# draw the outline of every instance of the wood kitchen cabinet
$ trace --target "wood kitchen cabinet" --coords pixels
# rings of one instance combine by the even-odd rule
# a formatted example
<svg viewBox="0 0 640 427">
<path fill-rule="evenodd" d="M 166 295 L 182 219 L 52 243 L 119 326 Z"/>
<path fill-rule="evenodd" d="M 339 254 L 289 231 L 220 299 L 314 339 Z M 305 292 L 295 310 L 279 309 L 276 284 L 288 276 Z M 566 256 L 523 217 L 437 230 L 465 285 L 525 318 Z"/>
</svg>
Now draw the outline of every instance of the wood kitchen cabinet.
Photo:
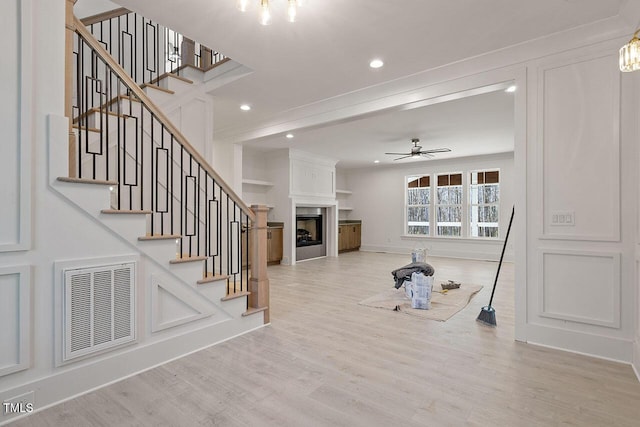
<svg viewBox="0 0 640 427">
<path fill-rule="evenodd" d="M 267 231 L 267 261 L 268 265 L 275 264 L 280 264 L 283 256 L 283 227 L 269 227 Z"/>
<path fill-rule="evenodd" d="M 359 250 L 361 243 L 361 222 L 351 222 L 339 225 L 338 242 L 338 251 L 343 252 Z"/>
<path fill-rule="evenodd" d="M 278 225 L 276 226 L 268 226 L 267 231 L 267 265 L 280 264 L 283 256 L 283 227 Z M 251 251 L 248 252 L 248 261 L 243 261 L 243 266 L 251 265 Z M 242 245 L 243 256 L 245 256 L 245 248 L 246 242 L 243 236 Z M 252 235 L 250 232 L 249 239 L 249 244 L 252 245 Z"/>
</svg>

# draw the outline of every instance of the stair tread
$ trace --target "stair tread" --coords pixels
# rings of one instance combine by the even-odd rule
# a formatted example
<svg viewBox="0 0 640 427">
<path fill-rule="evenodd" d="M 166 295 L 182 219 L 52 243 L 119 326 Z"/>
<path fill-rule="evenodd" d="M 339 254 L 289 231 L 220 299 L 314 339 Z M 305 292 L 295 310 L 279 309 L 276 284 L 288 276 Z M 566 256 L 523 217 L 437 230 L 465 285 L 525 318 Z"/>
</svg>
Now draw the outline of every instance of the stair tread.
<svg viewBox="0 0 640 427">
<path fill-rule="evenodd" d="M 207 67 L 199 69 L 202 70 L 200 71 L 206 72 L 211 70 L 227 62 L 231 61 L 231 58 L 225 58 Z"/>
<path fill-rule="evenodd" d="M 236 291 L 238 292 L 228 294 L 228 295 L 222 298 L 221 297 L 221 301 L 227 301 L 243 297 L 249 296 L 252 292 L 244 291 Z"/>
<path fill-rule="evenodd" d="M 106 214 L 151 214 L 154 213 L 150 210 L 128 210 L 108 209 L 104 209 L 100 212 Z"/>
<path fill-rule="evenodd" d="M 140 241 L 159 240 L 171 240 L 178 239 L 182 237 L 181 235 L 171 235 L 173 234 L 166 235 L 162 235 L 156 234 L 154 235 L 147 235 L 138 237 L 139 242 Z"/>
<path fill-rule="evenodd" d="M 241 315 L 244 317 L 261 312 L 262 312 L 268 309 L 268 307 L 262 307 L 258 308 L 254 307 L 250 307 Z"/>
<path fill-rule="evenodd" d="M 100 114 L 105 114 L 121 118 L 128 117 L 127 115 L 121 114 L 106 110 L 100 110 L 102 109 L 95 107 L 97 108 L 93 108 L 89 109 L 85 112 L 79 116 L 74 118 L 73 121 L 75 123 L 85 118 L 91 114 L 97 113 Z"/>
<path fill-rule="evenodd" d="M 164 78 L 168 77 L 177 79 L 189 84 L 195 83 L 191 80 L 187 78 L 177 75 L 176 74 L 167 72 L 150 81 L 148 85 L 151 85 L 163 79 Z"/>
<path fill-rule="evenodd" d="M 74 123 L 73 128 L 76 129 L 77 129 L 81 131 L 87 130 L 87 131 L 96 133 L 100 133 L 100 129 L 83 126 L 75 125 Z"/>
<path fill-rule="evenodd" d="M 170 260 L 170 263 L 173 264 L 201 261 L 205 260 L 208 258 L 205 256 L 193 256 L 183 255 L 183 257 L 181 258 L 177 258 Z"/>
<path fill-rule="evenodd" d="M 117 181 L 97 180 L 85 178 L 62 177 L 58 177 L 57 180 L 62 182 L 79 183 L 83 184 L 106 185 L 118 185 Z"/>
<path fill-rule="evenodd" d="M 175 94 L 175 91 L 168 89 L 163 88 L 152 84 L 144 84 L 140 87 L 143 89 L 146 88 L 150 88 L 162 91 L 169 94 Z"/>
<path fill-rule="evenodd" d="M 229 278 L 231 276 L 227 275 L 214 275 L 210 273 L 208 273 L 205 277 L 197 282 L 199 284 L 211 283 L 212 282 L 225 280 Z"/>
</svg>

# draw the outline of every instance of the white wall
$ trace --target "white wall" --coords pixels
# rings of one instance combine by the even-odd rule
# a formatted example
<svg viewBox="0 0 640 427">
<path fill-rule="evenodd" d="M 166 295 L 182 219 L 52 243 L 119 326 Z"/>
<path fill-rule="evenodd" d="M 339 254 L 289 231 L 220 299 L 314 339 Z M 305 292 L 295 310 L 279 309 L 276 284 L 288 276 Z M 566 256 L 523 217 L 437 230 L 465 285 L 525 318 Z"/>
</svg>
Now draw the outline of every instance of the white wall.
<svg viewBox="0 0 640 427">
<path fill-rule="evenodd" d="M 499 259 L 514 200 L 513 169 L 513 152 L 494 155 L 462 158 L 447 160 L 430 160 L 397 165 L 342 171 L 347 177 L 351 194 L 348 198 L 348 203 L 354 208 L 349 215 L 349 219 L 362 220 L 362 245 L 361 250 L 406 253 L 417 247 L 427 249 L 430 255 L 494 260 Z M 488 241 L 484 239 L 458 239 L 431 237 L 410 237 L 404 235 L 406 176 L 410 175 L 455 172 L 467 173 L 473 170 L 500 169 L 500 241 Z M 509 260 L 513 258 L 513 243 L 511 242 L 505 255 L 505 259 Z"/>
<path fill-rule="evenodd" d="M 117 4 L 107 0 L 79 0 L 74 7 L 74 12 L 77 17 L 81 19 L 102 13 L 108 11 L 120 8 L 121 6 Z"/>
<path fill-rule="evenodd" d="M 637 91 L 632 76 L 618 72 L 617 50 L 624 42 L 616 40 L 546 57 L 528 64 L 528 98 L 527 203 L 529 207 L 527 262 L 527 340 L 631 363 L 636 325 L 636 307 L 635 237 L 637 233 L 637 140 Z M 574 217 L 575 225 L 553 225 L 553 216 L 559 212 L 570 212 Z"/>
</svg>

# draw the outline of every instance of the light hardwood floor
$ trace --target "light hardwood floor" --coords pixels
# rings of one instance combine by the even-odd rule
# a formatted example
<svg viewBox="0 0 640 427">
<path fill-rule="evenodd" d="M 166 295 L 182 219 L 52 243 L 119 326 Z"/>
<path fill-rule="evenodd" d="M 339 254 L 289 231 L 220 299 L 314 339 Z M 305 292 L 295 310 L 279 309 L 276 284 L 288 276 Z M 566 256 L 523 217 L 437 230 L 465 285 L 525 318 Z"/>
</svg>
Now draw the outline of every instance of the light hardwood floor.
<svg viewBox="0 0 640 427">
<path fill-rule="evenodd" d="M 302 262 L 294 267 L 270 266 L 272 324 L 260 330 L 204 350 L 25 418 L 15 426 L 161 426 L 219 425 L 224 426 L 626 426 L 640 426 L 640 385 L 629 366 L 514 342 L 513 309 L 513 265 L 504 264 L 494 302 L 498 326 L 492 329 L 474 321 L 481 309 L 488 301 L 497 263 L 436 258 L 429 259 L 436 269 L 436 281 L 454 279 L 485 286 L 465 309 L 446 322 L 422 320 L 401 313 L 361 306 L 357 302 L 393 286 L 390 271 L 407 263 L 407 256 L 356 252 L 330 258 Z"/>
</svg>

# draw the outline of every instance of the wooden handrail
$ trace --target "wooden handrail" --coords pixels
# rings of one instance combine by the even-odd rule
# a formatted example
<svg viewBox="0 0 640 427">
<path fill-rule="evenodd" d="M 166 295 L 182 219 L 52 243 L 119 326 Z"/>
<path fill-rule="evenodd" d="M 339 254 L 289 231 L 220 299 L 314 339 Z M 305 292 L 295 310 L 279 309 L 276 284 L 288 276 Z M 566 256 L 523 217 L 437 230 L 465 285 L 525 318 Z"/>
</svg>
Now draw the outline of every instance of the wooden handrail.
<svg viewBox="0 0 640 427">
<path fill-rule="evenodd" d="M 132 12 L 125 8 L 118 8 L 116 9 L 104 12 L 84 18 L 80 20 L 83 25 L 87 26 L 124 15 Z"/>
<path fill-rule="evenodd" d="M 101 58 L 145 106 L 146 108 L 160 120 L 168 131 L 173 135 L 175 139 L 193 158 L 216 182 L 223 191 L 236 203 L 253 223 L 256 218 L 254 212 L 213 169 L 211 166 L 189 142 L 186 138 L 173 124 L 166 116 L 149 98 L 146 94 L 93 36 L 78 18 L 74 16 L 74 21 L 76 25 L 76 30 L 90 47 L 101 56 Z"/>
</svg>

